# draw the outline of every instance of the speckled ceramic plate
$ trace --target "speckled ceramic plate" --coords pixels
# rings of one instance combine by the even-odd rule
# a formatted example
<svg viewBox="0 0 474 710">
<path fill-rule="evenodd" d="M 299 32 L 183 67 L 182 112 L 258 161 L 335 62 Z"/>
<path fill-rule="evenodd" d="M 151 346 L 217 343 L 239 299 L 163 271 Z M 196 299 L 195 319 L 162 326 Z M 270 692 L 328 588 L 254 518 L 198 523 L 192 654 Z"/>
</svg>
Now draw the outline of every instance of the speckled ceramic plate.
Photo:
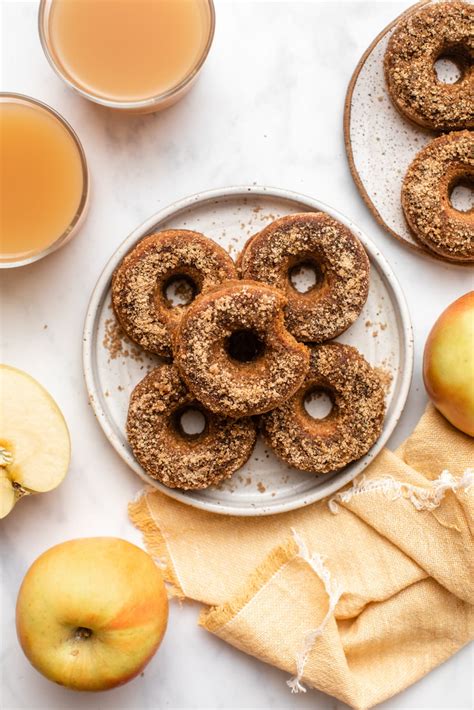
<svg viewBox="0 0 474 710">
<path fill-rule="evenodd" d="M 286 191 L 256 187 L 235 187 L 198 194 L 166 208 L 146 221 L 127 238 L 108 262 L 93 292 L 86 317 L 84 335 L 84 370 L 91 403 L 99 423 L 110 442 L 129 467 L 148 483 L 184 503 L 218 513 L 238 515 L 264 515 L 286 511 L 310 504 L 332 493 L 361 473 L 383 446 L 392 432 L 404 407 L 412 375 L 413 348 L 411 324 L 405 300 L 395 276 L 375 245 L 353 224 L 339 213 L 314 199 Z M 339 472 L 319 477 L 299 472 L 284 465 L 259 441 L 248 463 L 219 487 L 187 492 L 169 489 L 149 477 L 135 460 L 126 440 L 125 425 L 129 396 L 134 386 L 160 360 L 143 352 L 120 335 L 112 312 L 110 286 L 113 272 L 125 254 L 144 236 L 158 230 L 173 228 L 189 228 L 202 232 L 224 246 L 234 257 L 250 236 L 278 217 L 296 212 L 324 210 L 349 227 L 363 242 L 371 262 L 370 292 L 366 306 L 356 323 L 337 340 L 356 346 L 373 365 L 383 369 L 387 383 L 387 414 L 381 436 L 368 454 Z"/>
<path fill-rule="evenodd" d="M 386 87 L 383 66 L 384 55 L 390 38 L 401 19 L 431 2 L 424 1 L 411 7 L 381 32 L 365 52 L 356 68 L 349 85 L 345 104 L 344 127 L 346 150 L 352 175 L 361 195 L 378 222 L 392 235 L 409 247 L 420 253 L 438 259 L 442 258 L 422 246 L 413 236 L 405 220 L 400 201 L 402 182 L 408 167 L 418 152 L 429 142 L 439 134 L 415 125 L 400 115 L 392 103 Z M 441 62 L 437 69 L 445 82 L 452 83 L 457 77 L 455 68 L 450 62 Z M 470 209 L 472 196 L 467 190 L 460 188 L 453 198 L 460 209 Z"/>
</svg>

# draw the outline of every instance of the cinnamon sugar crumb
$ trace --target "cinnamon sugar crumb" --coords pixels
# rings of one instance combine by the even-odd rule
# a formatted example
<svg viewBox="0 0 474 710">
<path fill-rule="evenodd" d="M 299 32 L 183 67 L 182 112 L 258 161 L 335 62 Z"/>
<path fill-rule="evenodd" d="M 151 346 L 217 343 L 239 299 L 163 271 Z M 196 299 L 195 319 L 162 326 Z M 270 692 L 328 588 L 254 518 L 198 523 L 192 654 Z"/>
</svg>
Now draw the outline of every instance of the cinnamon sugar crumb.
<svg viewBox="0 0 474 710">
<path fill-rule="evenodd" d="M 390 389 L 393 380 L 393 376 L 390 371 L 383 367 L 379 366 L 379 367 L 374 368 L 381 382 L 385 392 L 388 393 Z"/>
<path fill-rule="evenodd" d="M 117 359 L 118 357 L 127 358 L 129 357 L 138 362 L 143 362 L 143 351 L 129 340 L 116 319 L 113 317 L 106 319 L 104 326 L 104 336 L 102 342 L 103 347 L 108 351 L 110 356 L 109 361 Z"/>
</svg>

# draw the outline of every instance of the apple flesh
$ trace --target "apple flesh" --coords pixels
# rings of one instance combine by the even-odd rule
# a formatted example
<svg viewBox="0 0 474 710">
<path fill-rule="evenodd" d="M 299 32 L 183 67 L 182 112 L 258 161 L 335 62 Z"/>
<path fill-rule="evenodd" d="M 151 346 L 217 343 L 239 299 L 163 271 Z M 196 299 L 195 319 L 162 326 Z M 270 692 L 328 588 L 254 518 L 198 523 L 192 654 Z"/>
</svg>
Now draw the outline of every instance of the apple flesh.
<svg viewBox="0 0 474 710">
<path fill-rule="evenodd" d="M 471 291 L 454 302 L 443 312 L 434 325 L 428 337 L 425 347 L 423 365 L 423 374 L 426 390 L 433 403 L 452 425 L 468 435 L 474 436 L 474 291 Z"/>
<path fill-rule="evenodd" d="M 45 389 L 35 380 L 25 372 L 6 365 L 0 365 L 0 519 L 9 513 L 20 498 L 29 494 L 50 491 L 59 485 L 66 475 L 70 459 L 70 438 L 64 418 L 56 403 Z"/>
<path fill-rule="evenodd" d="M 50 680 L 75 690 L 94 691 L 106 690 L 125 683 L 140 673 L 159 647 L 167 625 L 168 611 L 167 595 L 161 573 L 148 554 L 134 545 L 122 539 L 104 537 L 71 540 L 50 548 L 35 561 L 26 574 L 18 595 L 16 613 L 18 638 L 25 654 L 34 667 Z"/>
</svg>

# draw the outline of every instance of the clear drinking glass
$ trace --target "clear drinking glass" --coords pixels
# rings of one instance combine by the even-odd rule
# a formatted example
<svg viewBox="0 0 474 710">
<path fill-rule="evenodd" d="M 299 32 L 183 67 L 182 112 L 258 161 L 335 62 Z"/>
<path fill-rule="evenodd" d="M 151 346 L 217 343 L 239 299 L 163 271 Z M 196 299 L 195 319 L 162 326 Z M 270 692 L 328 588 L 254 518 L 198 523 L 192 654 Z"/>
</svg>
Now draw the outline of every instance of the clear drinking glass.
<svg viewBox="0 0 474 710">
<path fill-rule="evenodd" d="M 2 132 L 0 143 L 0 260 L 0 268 L 10 268 L 29 264 L 40 259 L 61 247 L 75 235 L 86 215 L 89 198 L 89 175 L 85 154 L 78 136 L 66 120 L 51 107 L 36 99 L 21 94 L 0 92 L 0 119 Z M 62 195 L 68 198 L 61 202 L 61 195 L 55 192 L 53 185 L 63 187 Z M 23 108 L 34 109 L 31 114 Z M 70 177 L 69 186 L 64 182 Z M 30 194 L 37 186 L 36 194 Z M 74 171 L 74 182 L 70 173 Z"/>
<path fill-rule="evenodd" d="M 213 40 L 215 28 L 215 11 L 213 0 L 205 0 L 203 4 L 206 9 L 207 19 L 207 37 L 199 57 L 188 73 L 173 86 L 159 94 L 142 99 L 124 100 L 117 98 L 102 96 L 98 92 L 88 89 L 81 80 L 66 68 L 55 48 L 52 35 L 51 16 L 54 4 L 60 1 L 67 2 L 71 0 L 41 0 L 38 19 L 40 40 L 47 59 L 58 76 L 69 86 L 84 97 L 100 105 L 131 113 L 150 113 L 164 109 L 178 101 L 191 87 L 196 80 L 209 52 Z"/>
</svg>

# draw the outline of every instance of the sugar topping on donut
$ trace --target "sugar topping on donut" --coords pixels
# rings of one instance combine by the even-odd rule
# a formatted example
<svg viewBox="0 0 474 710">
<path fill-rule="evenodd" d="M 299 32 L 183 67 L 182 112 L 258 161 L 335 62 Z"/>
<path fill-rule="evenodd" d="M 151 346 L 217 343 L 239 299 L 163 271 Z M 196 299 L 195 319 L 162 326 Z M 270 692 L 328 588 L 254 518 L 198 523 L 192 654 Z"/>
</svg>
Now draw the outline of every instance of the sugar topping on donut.
<svg viewBox="0 0 474 710">
<path fill-rule="evenodd" d="M 456 130 L 474 127 L 474 7 L 473 3 L 453 0 L 452 2 L 436 2 L 415 10 L 399 21 L 388 43 L 384 61 L 385 75 L 390 96 L 397 109 L 409 119 L 423 126 L 436 130 Z M 444 83 L 438 79 L 434 65 L 440 57 L 452 58 L 461 71 L 461 78 L 454 83 Z"/>
<path fill-rule="evenodd" d="M 277 290 L 257 282 L 242 280 L 226 282 L 197 298 L 185 314 L 174 336 L 175 361 L 188 387 L 207 408 L 224 415 L 236 417 L 258 414 L 280 404 L 299 388 L 308 367 L 309 355 L 307 349 L 295 340 L 285 328 L 283 309 L 286 302 L 285 296 Z"/>
<path fill-rule="evenodd" d="M 171 357 L 171 335 L 189 304 L 172 306 L 166 295 L 166 288 L 171 281 L 181 279 L 188 283 L 193 297 L 227 279 L 236 277 L 236 270 L 233 261 L 224 249 L 200 233 L 184 230 L 168 230 L 145 237 L 126 255 L 114 273 L 112 288 L 112 299 L 115 312 L 122 327 L 129 337 L 146 350 L 167 357 Z"/>
<path fill-rule="evenodd" d="M 284 404 L 261 417 L 261 429 L 266 442 L 282 460 L 297 469 L 318 474 L 323 474 L 335 471 L 366 454 L 380 435 L 385 412 L 384 389 L 379 375 L 354 347 L 337 343 L 309 347 L 311 354 L 310 366 L 302 387 Z M 322 391 L 328 394 L 332 401 L 332 408 L 329 414 L 321 419 L 315 419 L 305 410 L 305 396 L 316 391 Z"/>
<path fill-rule="evenodd" d="M 189 391 L 180 376 L 176 367 L 164 364 L 151 371 L 133 390 L 130 400 L 127 422 L 127 436 L 135 456 L 147 474 L 171 488 L 199 489 L 218 484 L 243 465 L 251 454 L 256 438 L 255 423 L 249 418 L 234 420 L 221 417 L 206 410 Z M 203 432 L 195 434 L 186 434 L 181 425 L 181 416 L 188 410 L 198 410 L 205 419 Z"/>
<path fill-rule="evenodd" d="M 450 201 L 450 192 L 455 185 L 463 180 L 474 185 L 474 132 L 462 131 L 441 136 L 431 142 L 419 152 L 410 166 L 404 179 L 402 190 L 402 206 L 409 225 L 415 236 L 426 246 L 445 258 L 466 261 L 474 261 L 474 211 L 461 212 L 453 207 Z"/>
<path fill-rule="evenodd" d="M 369 262 L 363 246 L 360 241 L 345 225 L 323 212 L 288 215 L 273 222 L 249 240 L 239 258 L 238 266 L 243 277 L 257 280 L 280 289 L 284 292 L 287 299 L 285 310 L 287 328 L 296 338 L 305 342 L 322 342 L 336 337 L 348 328 L 358 317 L 367 298 L 369 285 Z M 297 291 L 291 281 L 292 269 L 302 263 L 312 265 L 318 272 L 319 278 L 313 287 L 304 293 Z"/>
</svg>

